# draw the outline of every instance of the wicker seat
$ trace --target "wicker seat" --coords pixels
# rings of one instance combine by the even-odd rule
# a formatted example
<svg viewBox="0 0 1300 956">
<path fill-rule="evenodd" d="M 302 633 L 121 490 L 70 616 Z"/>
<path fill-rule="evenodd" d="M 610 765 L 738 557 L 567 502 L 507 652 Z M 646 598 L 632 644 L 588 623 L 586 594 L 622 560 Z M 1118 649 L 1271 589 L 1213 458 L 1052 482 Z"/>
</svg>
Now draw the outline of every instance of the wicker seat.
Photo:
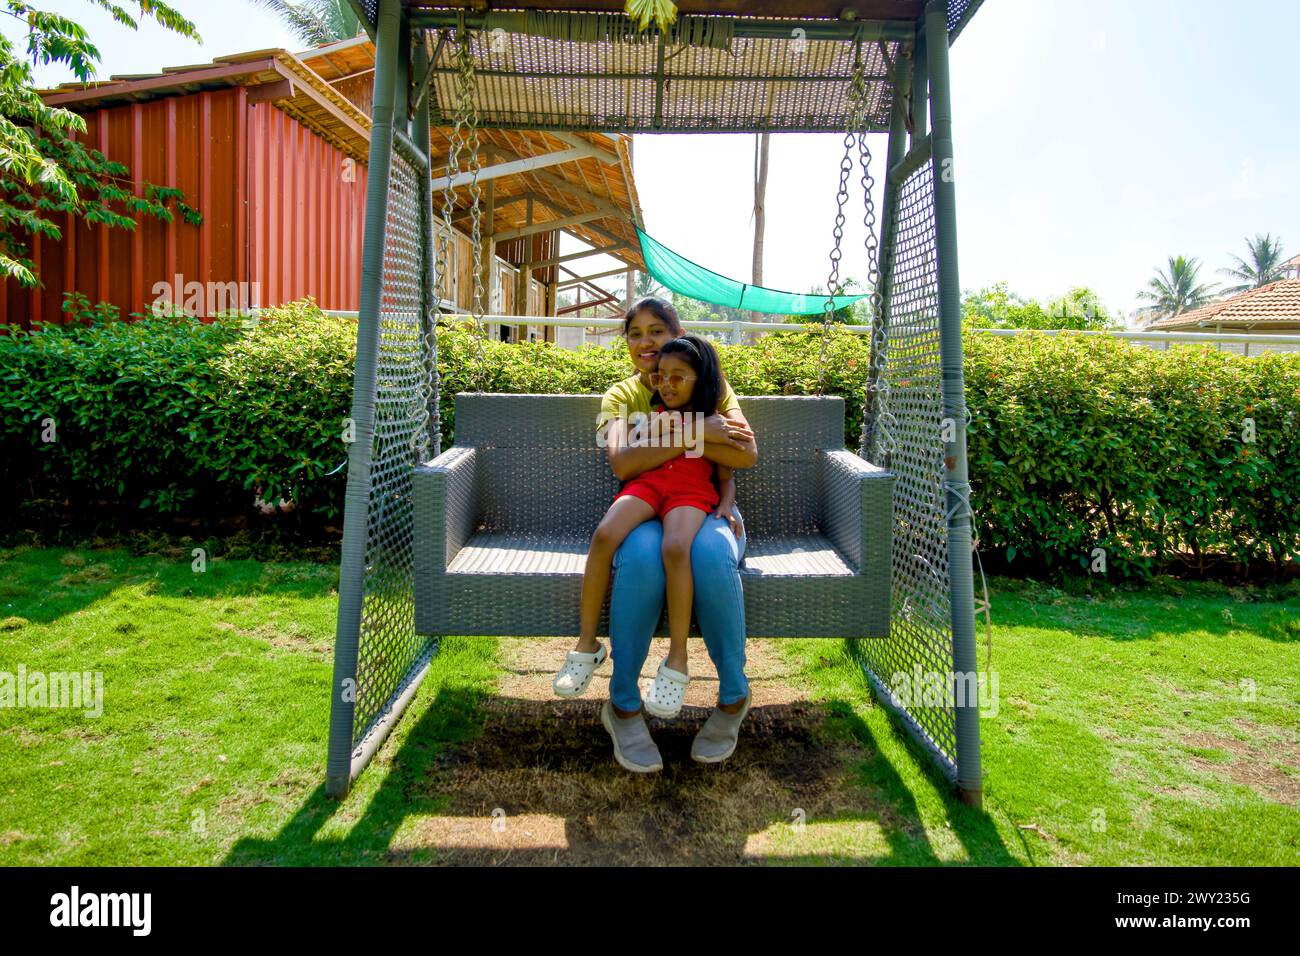
<svg viewBox="0 0 1300 956">
<path fill-rule="evenodd" d="M 599 395 L 516 395 L 467 393 L 456 398 L 456 445 L 414 472 L 416 627 L 423 634 L 566 636 L 577 634 L 581 580 L 591 535 L 620 486 L 595 438 Z M 749 538 L 741 571 L 748 635 L 754 637 L 886 637 L 889 620 L 893 476 L 843 448 L 844 404 L 840 397 L 743 397 L 742 404 L 760 445 L 756 467 L 737 472 L 737 501 Z M 667 634 L 666 608 L 655 634 Z M 608 606 L 598 631 L 608 635 Z"/>
</svg>

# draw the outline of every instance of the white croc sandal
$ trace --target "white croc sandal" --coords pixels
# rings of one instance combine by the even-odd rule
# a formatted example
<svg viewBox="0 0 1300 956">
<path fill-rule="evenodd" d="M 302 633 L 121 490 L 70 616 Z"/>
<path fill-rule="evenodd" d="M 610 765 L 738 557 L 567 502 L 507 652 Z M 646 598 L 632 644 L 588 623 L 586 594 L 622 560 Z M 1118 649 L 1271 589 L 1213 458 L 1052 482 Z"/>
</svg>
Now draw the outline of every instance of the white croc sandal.
<svg viewBox="0 0 1300 956">
<path fill-rule="evenodd" d="M 602 643 L 596 652 L 569 651 L 562 667 L 553 680 L 553 690 L 556 695 L 564 697 L 576 697 L 584 693 L 587 688 L 596 668 L 609 656 L 606 646 Z"/>
<path fill-rule="evenodd" d="M 666 658 L 660 665 L 655 679 L 643 701 L 645 709 L 653 715 L 662 718 L 671 718 L 677 716 L 683 703 L 690 675 L 667 667 Z"/>
</svg>

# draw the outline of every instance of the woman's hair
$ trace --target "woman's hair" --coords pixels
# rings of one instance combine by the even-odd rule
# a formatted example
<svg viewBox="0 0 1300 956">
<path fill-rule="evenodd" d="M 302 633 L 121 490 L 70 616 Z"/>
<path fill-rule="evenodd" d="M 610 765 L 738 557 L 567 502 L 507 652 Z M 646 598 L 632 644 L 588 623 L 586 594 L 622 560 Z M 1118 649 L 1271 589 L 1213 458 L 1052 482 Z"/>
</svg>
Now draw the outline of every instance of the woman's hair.
<svg viewBox="0 0 1300 956">
<path fill-rule="evenodd" d="M 632 320 L 641 310 L 649 310 L 658 318 L 664 322 L 675 336 L 680 336 L 683 330 L 679 317 L 674 307 L 664 299 L 653 296 L 645 296 L 630 305 L 623 318 L 623 335 L 627 335 Z"/>
<path fill-rule="evenodd" d="M 690 411 L 701 413 L 707 417 L 715 413 L 722 395 L 724 379 L 718 354 L 710 341 L 693 333 L 686 333 L 665 343 L 659 352 L 660 361 L 665 355 L 680 354 L 697 376 L 690 401 Z M 657 388 L 651 398 L 651 404 L 663 404 Z"/>
</svg>

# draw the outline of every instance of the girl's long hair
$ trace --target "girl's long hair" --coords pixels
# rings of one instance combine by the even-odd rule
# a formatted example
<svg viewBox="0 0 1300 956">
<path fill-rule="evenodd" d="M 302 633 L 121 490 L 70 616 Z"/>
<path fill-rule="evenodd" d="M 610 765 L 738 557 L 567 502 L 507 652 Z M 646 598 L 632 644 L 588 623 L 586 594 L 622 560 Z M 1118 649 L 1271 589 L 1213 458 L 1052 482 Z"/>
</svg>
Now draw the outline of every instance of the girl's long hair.
<svg viewBox="0 0 1300 956">
<path fill-rule="evenodd" d="M 709 416 L 714 415 L 723 392 L 724 379 L 718 354 L 710 341 L 698 335 L 688 332 L 664 344 L 659 353 L 660 357 L 670 354 L 680 354 L 697 376 L 688 409 Z M 652 405 L 664 403 L 657 388 L 651 398 Z"/>
</svg>

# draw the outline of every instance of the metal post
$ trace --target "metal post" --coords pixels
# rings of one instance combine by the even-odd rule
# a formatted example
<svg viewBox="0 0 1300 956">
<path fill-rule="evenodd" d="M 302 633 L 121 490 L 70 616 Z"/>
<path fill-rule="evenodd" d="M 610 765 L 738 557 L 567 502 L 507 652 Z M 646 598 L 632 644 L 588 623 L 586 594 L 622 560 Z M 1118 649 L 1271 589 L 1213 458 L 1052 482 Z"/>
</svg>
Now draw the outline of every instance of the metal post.
<svg viewBox="0 0 1300 956">
<path fill-rule="evenodd" d="M 382 285 L 382 271 L 393 137 L 394 94 L 398 59 L 406 56 L 409 48 L 399 44 L 400 0 L 380 0 L 376 34 L 376 58 L 362 255 L 362 270 L 352 412 L 354 440 L 350 446 L 345 504 L 334 671 L 332 687 L 326 787 L 328 796 L 345 797 L 350 785 L 353 724 L 357 688 L 356 671 L 363 599 L 376 393 L 376 377 Z"/>
<path fill-rule="evenodd" d="M 917 31 L 912 64 L 911 107 L 912 137 L 910 145 L 916 145 L 928 132 L 929 115 L 927 101 L 929 94 L 928 67 L 928 57 L 925 32 Z"/>
<path fill-rule="evenodd" d="M 530 272 L 526 262 L 531 259 L 536 239 L 535 234 L 521 238 L 524 249 L 522 260 L 518 265 L 515 280 L 515 306 L 512 311 L 518 315 L 529 315 L 528 297 Z M 530 196 L 526 204 L 526 228 L 534 224 L 534 200 Z M 529 329 L 528 323 L 520 327 L 523 340 L 527 340 Z"/>
<path fill-rule="evenodd" d="M 907 97 L 911 89 L 912 69 L 900 57 L 895 66 L 895 87 L 892 105 L 880 230 L 878 286 L 879 310 L 871 321 L 886 334 L 881 336 L 874 328 L 870 341 L 871 350 L 866 391 L 869 404 L 865 406 L 864 422 L 859 449 L 859 456 L 883 467 L 889 467 L 875 453 L 874 445 L 877 403 L 872 399 L 880 371 L 879 363 L 882 359 L 887 363 L 886 351 L 877 356 L 876 349 L 885 345 L 892 301 L 894 254 L 896 244 L 899 195 L 903 182 L 895 183 L 889 173 L 902 159 L 908 148 L 906 125 Z"/>
<path fill-rule="evenodd" d="M 958 681 L 958 675 L 974 675 L 977 670 L 971 523 L 967 461 L 960 294 L 958 272 L 950 83 L 945 0 L 930 0 L 926 7 L 925 26 L 930 95 L 932 161 L 935 214 L 944 417 L 953 440 L 944 445 L 948 517 L 948 552 L 951 595 L 954 683 L 969 688 L 971 681 Z M 957 784 L 962 801 L 978 807 L 982 800 L 978 700 L 958 699 L 955 708 Z"/>
<path fill-rule="evenodd" d="M 399 27 L 399 47 L 396 63 L 394 110 L 393 122 L 394 128 L 409 136 L 411 123 L 408 117 L 410 101 L 410 71 L 411 42 L 408 15 L 403 9 L 400 14 Z"/>
</svg>

